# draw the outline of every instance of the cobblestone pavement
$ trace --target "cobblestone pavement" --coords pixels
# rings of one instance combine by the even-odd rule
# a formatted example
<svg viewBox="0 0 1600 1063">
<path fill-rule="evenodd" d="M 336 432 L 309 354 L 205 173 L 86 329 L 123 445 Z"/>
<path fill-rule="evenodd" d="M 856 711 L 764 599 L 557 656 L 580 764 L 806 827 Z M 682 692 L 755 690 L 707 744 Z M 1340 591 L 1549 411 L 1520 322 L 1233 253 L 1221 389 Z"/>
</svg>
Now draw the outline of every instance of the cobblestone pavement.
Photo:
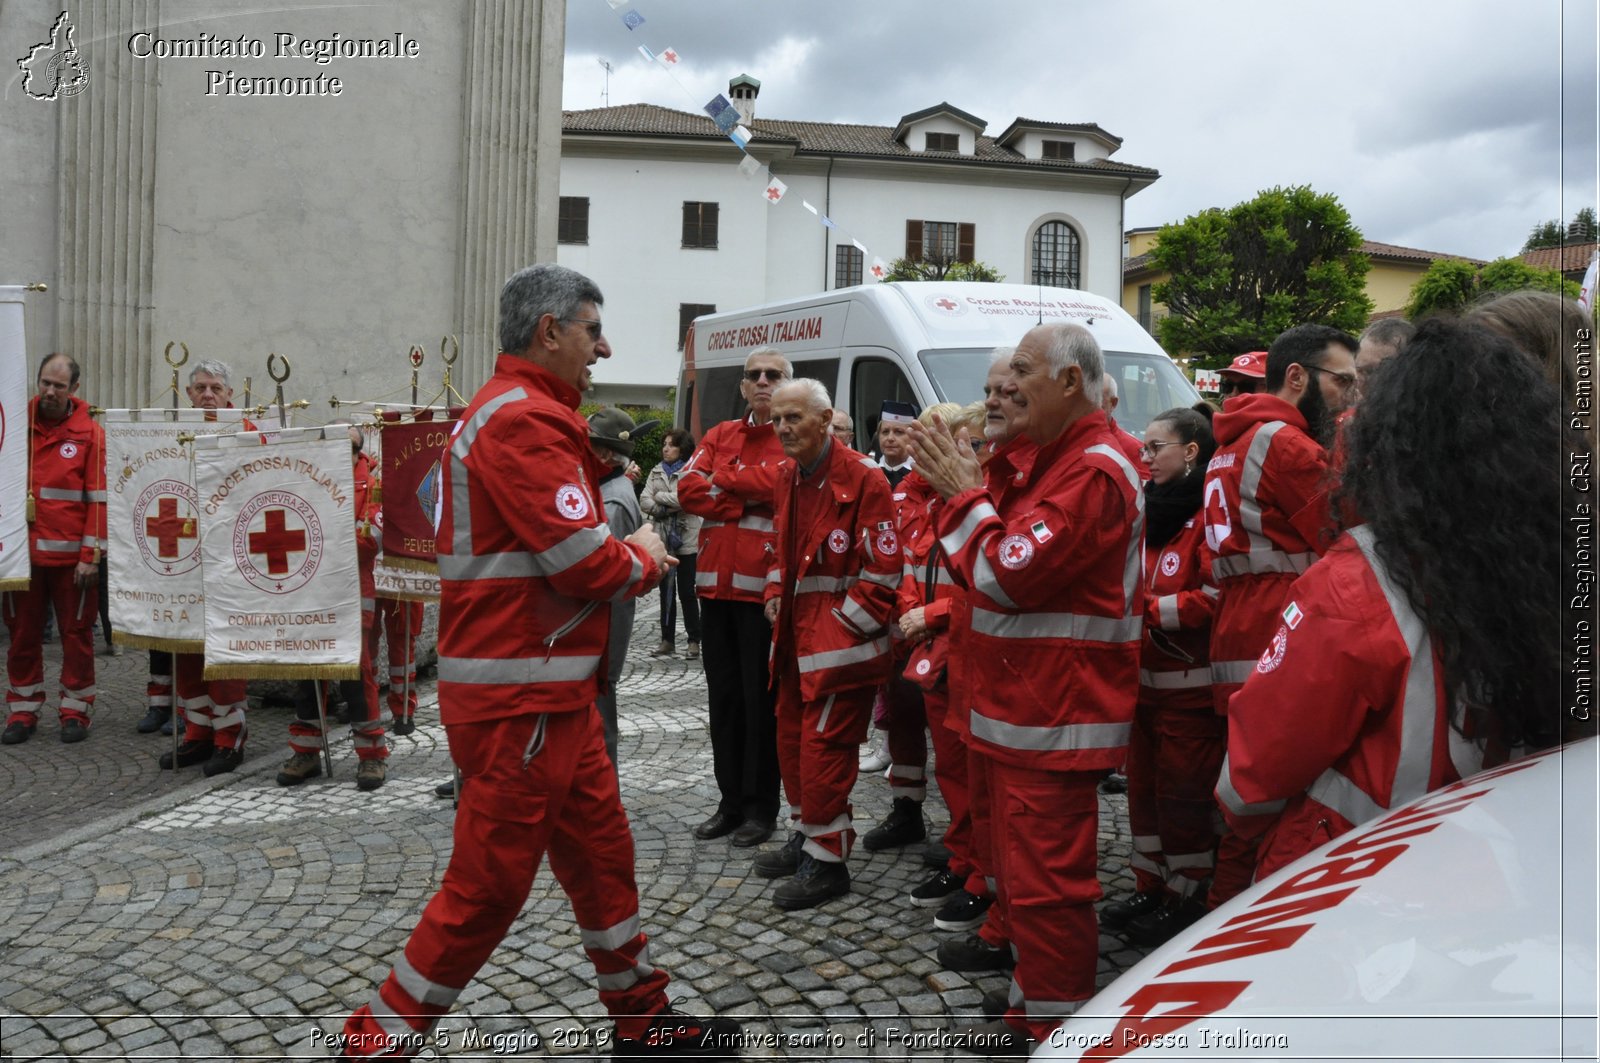
<svg viewBox="0 0 1600 1063">
<path fill-rule="evenodd" d="M 324 1057 L 345 1016 L 379 985 L 443 873 L 451 848 L 452 806 L 431 792 L 451 771 L 432 682 L 422 683 L 417 732 L 391 740 L 389 782 L 371 795 L 357 792 L 347 736 L 335 744 L 335 777 L 284 790 L 274 784 L 284 754 L 288 708 L 253 711 L 247 759 L 238 773 L 205 781 L 196 769 L 162 773 L 154 761 L 166 740 L 132 731 L 143 712 L 145 655 L 131 650 L 120 658 L 101 657 L 97 712 L 89 741 L 68 747 L 55 740 L 53 709 L 29 743 L 0 750 L 7 813 L 0 839 L 0 1059 L 271 1059 Z M 700 662 L 648 657 L 658 638 L 655 596 L 641 603 L 621 698 L 622 789 L 635 834 L 642 911 L 654 961 L 674 977 L 668 993 L 683 1011 L 734 1015 L 747 1022 L 746 1056 L 842 1059 L 948 1055 L 925 1037 L 978 1017 L 982 993 L 1005 986 L 1003 975 L 965 976 L 943 971 L 932 957 L 944 935 L 904 895 L 927 875 L 919 849 L 852 855 L 853 894 L 810 912 L 782 913 L 771 904 L 772 882 L 747 873 L 751 852 L 694 840 L 689 830 L 715 807 Z M 460 999 L 429 1051 L 450 1059 L 593 1055 L 608 1029 L 566 900 L 544 870 L 519 923 Z M 1125 800 L 1101 798 L 1101 877 L 1109 895 L 1130 889 Z M 860 778 L 852 799 L 862 831 L 888 812 L 888 784 L 876 776 Z M 1112 935 L 1102 935 L 1099 979 L 1103 985 L 1142 955 Z M 933 829 L 947 821 L 934 786 L 924 810 Z"/>
</svg>

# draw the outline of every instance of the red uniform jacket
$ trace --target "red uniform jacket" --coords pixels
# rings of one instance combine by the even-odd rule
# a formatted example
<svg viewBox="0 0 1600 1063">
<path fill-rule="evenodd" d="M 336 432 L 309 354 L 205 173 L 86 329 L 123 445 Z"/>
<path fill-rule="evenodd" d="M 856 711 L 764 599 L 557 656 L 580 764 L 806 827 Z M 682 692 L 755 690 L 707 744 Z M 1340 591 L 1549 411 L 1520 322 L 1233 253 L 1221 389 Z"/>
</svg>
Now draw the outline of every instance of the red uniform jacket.
<svg viewBox="0 0 1600 1063">
<path fill-rule="evenodd" d="M 755 425 L 748 418 L 720 423 L 706 434 L 682 472 L 678 485 L 678 502 L 684 511 L 702 517 L 696 584 L 697 594 L 714 600 L 762 602 L 774 536 L 774 490 L 783 453 L 771 424 Z"/>
<path fill-rule="evenodd" d="M 1272 636 L 1292 582 L 1317 559 L 1327 525 L 1326 456 L 1322 447 L 1308 434 L 1305 419 L 1293 405 L 1267 393 L 1231 398 L 1213 422 L 1218 448 L 1207 469 L 1204 508 L 1207 544 L 1213 555 L 1212 573 L 1219 595 L 1212 635 L 1211 654 L 1216 709 L 1226 713 L 1228 696 L 1239 687 Z"/>
<path fill-rule="evenodd" d="M 1217 589 L 1210 585 L 1210 557 L 1200 513 L 1195 515 L 1171 541 L 1157 549 L 1145 546 L 1144 563 L 1146 587 L 1145 628 L 1140 670 L 1140 700 L 1164 707 L 1210 709 L 1212 705 L 1209 647 Z"/>
<path fill-rule="evenodd" d="M 1057 439 L 1039 448 L 1032 465 L 997 504 L 991 490 L 977 487 L 952 497 L 939 516 L 940 539 L 971 604 L 970 657 L 983 665 L 982 681 L 971 683 L 969 731 L 973 747 L 998 760 L 1057 771 L 1107 770 L 1123 764 L 1136 695 L 1144 596 L 1140 568 L 1143 520 L 1141 480 L 1117 445 L 1105 415 L 1097 411 L 1078 419 Z"/>
<path fill-rule="evenodd" d="M 766 599 L 781 598 L 779 617 L 773 631 L 774 652 L 795 654 L 803 700 L 810 702 L 843 690 L 878 685 L 888 678 L 892 652 L 889 627 L 903 564 L 889 486 L 872 460 L 833 440 L 815 475 L 828 477 L 817 517 L 803 528 L 796 520 L 796 490 L 817 490 L 798 483 L 798 466 L 788 458 L 780 465 L 776 488 L 778 544 L 765 584 Z"/>
<path fill-rule="evenodd" d="M 106 536 L 105 448 L 103 430 L 91 418 L 87 403 L 70 396 L 67 416 L 51 425 L 39 417 L 37 396 L 30 401 L 29 416 L 32 427 L 32 467 L 29 488 L 35 501 L 35 516 L 29 531 L 31 565 L 38 567 L 58 567 L 98 563 Z"/>
<path fill-rule="evenodd" d="M 1149 466 L 1145 463 L 1141 452 L 1142 444 L 1138 439 L 1117 424 L 1114 418 L 1109 418 L 1119 447 L 1132 466 L 1139 474 L 1142 480 L 1149 480 Z"/>
<path fill-rule="evenodd" d="M 659 583 L 660 571 L 645 551 L 611 536 L 598 488 L 601 471 L 589 448 L 587 423 L 577 414 L 578 391 L 525 359 L 501 353 L 493 376 L 476 395 L 452 433 L 437 546 L 441 593 L 438 664 L 441 717 L 445 724 L 475 722 L 521 714 L 587 710 L 597 696 L 611 613 L 605 602 L 640 595 Z"/>
<path fill-rule="evenodd" d="M 947 567 L 934 530 L 942 499 L 918 473 L 913 471 L 901 482 L 895 493 L 904 562 L 896 609 L 896 618 L 921 607 L 928 632 L 923 638 L 909 646 L 906 666 L 903 670 L 905 678 L 929 690 L 945 689 L 950 649 L 949 627 L 952 593 L 958 588 Z"/>
<path fill-rule="evenodd" d="M 1442 674 L 1428 632 L 1376 558 L 1369 528 L 1355 528 L 1294 584 L 1275 636 L 1230 706 L 1228 752 L 1216 793 L 1231 823 L 1240 834 L 1257 834 L 1272 826 L 1262 848 L 1258 876 L 1280 867 L 1336 836 L 1483 766 L 1481 753 L 1450 728 Z"/>
<path fill-rule="evenodd" d="M 354 504 L 360 585 L 364 611 L 375 608 L 375 586 L 374 569 L 377 556 L 381 548 L 381 515 L 378 502 L 381 497 L 371 459 L 363 452 L 356 455 L 353 467 Z"/>
</svg>

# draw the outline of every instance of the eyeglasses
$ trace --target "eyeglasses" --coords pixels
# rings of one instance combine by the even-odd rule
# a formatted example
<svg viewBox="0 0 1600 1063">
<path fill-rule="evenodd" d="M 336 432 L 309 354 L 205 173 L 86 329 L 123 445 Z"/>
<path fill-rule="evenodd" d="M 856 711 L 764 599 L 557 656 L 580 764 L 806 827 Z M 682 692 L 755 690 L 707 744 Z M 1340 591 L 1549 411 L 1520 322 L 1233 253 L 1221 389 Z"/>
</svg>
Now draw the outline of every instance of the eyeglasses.
<svg viewBox="0 0 1600 1063">
<path fill-rule="evenodd" d="M 1139 453 L 1145 457 L 1152 458 L 1156 457 L 1160 450 L 1165 447 L 1175 445 L 1183 445 L 1177 441 L 1150 441 L 1142 444 L 1139 449 Z"/>
<path fill-rule="evenodd" d="M 578 324 L 587 326 L 587 330 L 591 339 L 598 340 L 602 334 L 602 325 L 601 321 L 594 319 L 568 318 L 563 320 L 569 324 Z"/>
<path fill-rule="evenodd" d="M 780 369 L 754 369 L 745 371 L 744 379 L 751 382 L 756 382 L 763 379 L 774 382 L 785 379 L 786 373 Z"/>
<path fill-rule="evenodd" d="M 1348 391 L 1354 388 L 1357 382 L 1357 376 L 1352 373 L 1335 372 L 1318 366 L 1307 365 L 1303 367 L 1309 371 L 1324 374 L 1334 378 L 1342 390 Z"/>
<path fill-rule="evenodd" d="M 1252 393 L 1254 389 L 1252 385 L 1244 381 L 1225 378 L 1219 385 L 1218 391 L 1221 396 L 1230 396 L 1235 394 Z"/>
</svg>

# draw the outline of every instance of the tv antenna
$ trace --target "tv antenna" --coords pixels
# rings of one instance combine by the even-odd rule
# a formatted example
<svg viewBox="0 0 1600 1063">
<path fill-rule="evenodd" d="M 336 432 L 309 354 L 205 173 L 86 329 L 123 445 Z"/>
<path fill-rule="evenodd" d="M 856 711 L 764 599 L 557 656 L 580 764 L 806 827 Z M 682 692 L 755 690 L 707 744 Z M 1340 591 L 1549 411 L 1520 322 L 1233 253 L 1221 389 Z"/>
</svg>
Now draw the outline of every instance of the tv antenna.
<svg viewBox="0 0 1600 1063">
<path fill-rule="evenodd" d="M 609 79 L 613 70 L 613 66 L 609 61 L 597 57 L 597 61 L 605 72 L 605 78 L 602 96 L 604 105 L 609 107 Z"/>
</svg>

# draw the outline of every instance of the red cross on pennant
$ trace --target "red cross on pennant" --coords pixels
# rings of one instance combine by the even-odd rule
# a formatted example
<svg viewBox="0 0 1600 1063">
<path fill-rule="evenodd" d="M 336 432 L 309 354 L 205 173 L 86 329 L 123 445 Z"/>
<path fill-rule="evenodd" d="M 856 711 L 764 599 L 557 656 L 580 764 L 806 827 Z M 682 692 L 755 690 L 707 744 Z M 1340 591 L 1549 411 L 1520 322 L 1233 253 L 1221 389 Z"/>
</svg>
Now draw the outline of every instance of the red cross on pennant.
<svg viewBox="0 0 1600 1063">
<path fill-rule="evenodd" d="M 286 510 L 279 508 L 271 508 L 264 511 L 265 531 L 249 533 L 249 551 L 251 555 L 262 554 L 267 558 L 267 571 L 269 575 L 283 575 L 289 571 L 288 554 L 294 551 L 303 551 L 306 546 L 306 535 L 303 529 L 290 530 L 286 528 Z"/>
<path fill-rule="evenodd" d="M 766 191 L 766 195 L 769 200 L 776 201 L 780 198 L 781 194 L 776 188 L 769 187 Z"/>
<path fill-rule="evenodd" d="M 179 499 L 171 496 L 161 496 L 158 501 L 156 516 L 146 518 L 145 527 L 146 535 L 155 539 L 157 544 L 157 556 L 164 559 L 178 558 L 181 540 L 196 538 L 192 521 L 177 516 Z"/>
<path fill-rule="evenodd" d="M 946 298 L 942 298 L 935 303 L 936 306 L 946 310 L 952 310 L 956 308 L 958 304 Z"/>
</svg>

